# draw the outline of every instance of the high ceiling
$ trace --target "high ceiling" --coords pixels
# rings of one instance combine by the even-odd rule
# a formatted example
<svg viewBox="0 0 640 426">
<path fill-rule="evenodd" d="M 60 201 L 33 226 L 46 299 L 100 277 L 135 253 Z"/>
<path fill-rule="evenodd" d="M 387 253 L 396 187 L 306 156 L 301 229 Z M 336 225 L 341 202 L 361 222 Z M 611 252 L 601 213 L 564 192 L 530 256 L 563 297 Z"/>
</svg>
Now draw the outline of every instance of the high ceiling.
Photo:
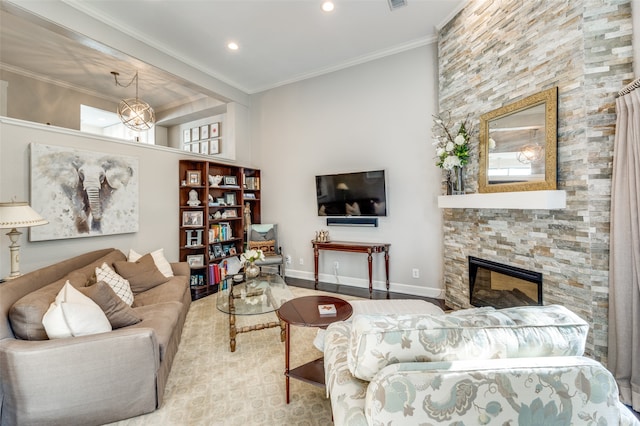
<svg viewBox="0 0 640 426">
<path fill-rule="evenodd" d="M 63 0 L 61 6 L 72 7 L 89 19 L 95 19 L 245 93 L 249 94 L 336 70 L 435 41 L 437 27 L 445 23 L 461 8 L 466 0 L 407 0 L 407 5 L 391 11 L 387 0 L 335 0 L 335 10 L 329 14 L 321 11 L 320 0 L 95 0 L 88 1 Z M 114 99 L 125 97 L 122 88 L 116 88 L 109 71 L 120 71 L 123 83 L 128 83 L 136 69 L 140 71 L 140 95 L 155 108 L 164 108 L 212 94 L 178 77 L 95 41 L 19 10 L 29 1 L 23 0 L 0 0 L 3 4 L 0 17 L 0 65 L 6 69 L 60 82 Z M 226 46 L 229 41 L 236 41 L 241 48 L 231 52 Z"/>
</svg>

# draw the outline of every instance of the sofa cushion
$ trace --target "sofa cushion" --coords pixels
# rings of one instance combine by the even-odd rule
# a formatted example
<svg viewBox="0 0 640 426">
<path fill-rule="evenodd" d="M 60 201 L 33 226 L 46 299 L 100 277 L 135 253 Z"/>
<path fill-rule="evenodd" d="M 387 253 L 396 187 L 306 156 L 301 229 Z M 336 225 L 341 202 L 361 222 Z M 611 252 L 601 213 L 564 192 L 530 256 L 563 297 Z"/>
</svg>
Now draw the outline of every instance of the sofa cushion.
<svg viewBox="0 0 640 426">
<path fill-rule="evenodd" d="M 138 323 L 128 327 L 131 328 L 150 328 L 154 330 L 160 350 L 160 361 L 163 361 L 168 347 L 171 341 L 171 337 L 174 332 L 181 332 L 176 329 L 183 306 L 180 302 L 173 301 L 138 307 L 134 308 L 135 313 L 143 320 Z"/>
<path fill-rule="evenodd" d="M 516 307 L 499 310 L 487 309 L 441 315 L 358 315 L 353 318 L 349 344 L 348 357 L 349 369 L 354 376 L 364 380 L 371 380 L 379 370 L 390 364 L 404 362 L 529 357 L 572 355 L 583 355 L 589 324 L 561 305 Z"/>
<path fill-rule="evenodd" d="M 168 281 L 144 292 L 136 294 L 134 300 L 133 307 L 144 306 L 173 301 L 182 301 L 185 293 L 189 291 L 188 286 L 188 280 L 183 276 L 175 276 Z"/>
<path fill-rule="evenodd" d="M 71 271 L 61 279 L 47 284 L 17 300 L 11 307 L 9 311 L 9 319 L 13 333 L 17 338 L 25 340 L 49 340 L 42 322 L 43 317 L 56 297 L 58 293 L 68 280 L 74 287 L 79 288 L 90 285 L 92 276 L 96 267 L 106 262 L 109 264 L 117 260 L 125 259 L 124 254 L 118 250 L 114 250 L 109 252 L 95 261 L 87 265 Z"/>
<path fill-rule="evenodd" d="M 371 382 L 366 393 L 365 412 L 368 425 L 444 424 L 449 425 L 534 425 L 622 425 L 621 413 L 630 411 L 617 401 L 617 387 L 613 376 L 599 362 L 583 357 L 547 357 L 543 358 L 522 358 L 491 360 L 471 360 L 425 363 L 405 363 L 390 365 L 381 370 Z"/>
<path fill-rule="evenodd" d="M 105 314 L 99 306 L 88 297 L 84 295 L 80 292 L 67 281 L 44 316 L 42 320 L 47 335 L 51 339 L 75 337 L 100 333 L 107 332 L 112 330 L 111 325 Z"/>
<path fill-rule="evenodd" d="M 153 258 L 150 254 L 146 254 L 135 262 L 121 261 L 115 262 L 114 266 L 118 274 L 128 280 L 130 284 L 132 292 L 136 294 L 143 292 L 170 280 L 160 272 L 155 264 Z"/>
<path fill-rule="evenodd" d="M 161 249 L 156 250 L 149 253 L 152 257 L 154 262 L 158 269 L 164 276 L 169 277 L 173 277 L 174 273 L 171 264 L 167 260 L 164 255 L 164 251 L 161 247 Z M 128 255 L 128 262 L 135 262 L 143 256 L 138 253 L 131 248 Z"/>
<path fill-rule="evenodd" d="M 17 338 L 27 340 L 49 340 L 42 322 L 43 317 L 61 289 L 68 280 L 63 278 L 24 296 L 13 304 L 10 309 L 9 317 L 14 334 Z"/>
<path fill-rule="evenodd" d="M 104 282 L 111 286 L 114 291 L 127 305 L 131 306 L 133 302 L 133 293 L 129 281 L 114 271 L 107 263 L 103 263 L 101 266 L 95 267 L 95 280 Z"/>
<path fill-rule="evenodd" d="M 113 290 L 107 283 L 101 281 L 88 287 L 79 288 L 79 291 L 93 300 L 103 311 L 107 317 L 113 329 L 116 329 L 138 323 L 141 319 L 130 306 L 125 303 Z"/>
</svg>

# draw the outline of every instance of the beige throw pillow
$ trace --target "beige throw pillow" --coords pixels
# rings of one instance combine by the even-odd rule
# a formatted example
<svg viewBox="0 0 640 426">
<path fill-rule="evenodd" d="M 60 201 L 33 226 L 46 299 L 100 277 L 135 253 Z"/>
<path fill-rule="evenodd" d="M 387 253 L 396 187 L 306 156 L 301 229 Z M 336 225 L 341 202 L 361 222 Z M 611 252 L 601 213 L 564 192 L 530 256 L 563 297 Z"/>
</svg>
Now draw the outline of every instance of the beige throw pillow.
<svg viewBox="0 0 640 426">
<path fill-rule="evenodd" d="M 158 270 L 166 277 L 172 277 L 174 276 L 172 267 L 169 261 L 165 258 L 163 248 L 150 252 L 150 253 Z M 138 253 L 132 249 L 130 249 L 128 257 L 128 262 L 136 262 L 143 256 Z"/>
<path fill-rule="evenodd" d="M 113 329 L 117 329 L 138 323 L 141 319 L 130 306 L 127 305 L 113 290 L 107 283 L 101 281 L 91 286 L 80 288 L 79 291 L 90 298 L 103 310 Z"/>
<path fill-rule="evenodd" d="M 111 325 L 105 314 L 99 306 L 89 298 L 76 289 L 67 281 L 56 297 L 55 301 L 51 304 L 49 309 L 45 314 L 42 321 L 47 334 L 50 339 L 73 337 L 95 334 L 111 331 L 112 329 Z"/>
<path fill-rule="evenodd" d="M 136 262 L 120 261 L 115 262 L 114 266 L 117 272 L 129 281 L 132 290 L 135 295 L 150 289 L 170 280 L 160 272 L 156 266 L 151 254 L 146 254 Z"/>
</svg>

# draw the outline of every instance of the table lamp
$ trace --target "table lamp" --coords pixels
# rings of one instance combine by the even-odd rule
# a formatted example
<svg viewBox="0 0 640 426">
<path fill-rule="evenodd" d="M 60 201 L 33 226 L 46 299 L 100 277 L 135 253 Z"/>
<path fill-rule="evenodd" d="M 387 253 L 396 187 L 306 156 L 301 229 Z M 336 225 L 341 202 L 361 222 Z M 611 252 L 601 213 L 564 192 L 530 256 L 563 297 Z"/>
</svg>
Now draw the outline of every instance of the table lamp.
<svg viewBox="0 0 640 426">
<path fill-rule="evenodd" d="M 6 234 L 12 243 L 9 246 L 11 258 L 11 274 L 4 279 L 12 279 L 21 275 L 19 271 L 19 251 L 20 247 L 18 243 L 21 233 L 15 228 L 30 227 L 48 224 L 48 221 L 44 219 L 37 213 L 25 202 L 11 202 L 9 203 L 0 203 L 0 229 L 12 229 Z"/>
</svg>

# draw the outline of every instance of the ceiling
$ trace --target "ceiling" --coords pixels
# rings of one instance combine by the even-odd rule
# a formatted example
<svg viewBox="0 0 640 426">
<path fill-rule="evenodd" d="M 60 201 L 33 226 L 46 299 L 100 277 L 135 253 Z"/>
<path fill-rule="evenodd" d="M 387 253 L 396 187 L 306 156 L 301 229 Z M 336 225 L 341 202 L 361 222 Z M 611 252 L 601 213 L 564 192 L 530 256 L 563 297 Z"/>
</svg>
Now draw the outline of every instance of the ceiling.
<svg viewBox="0 0 640 426">
<path fill-rule="evenodd" d="M 436 28 L 448 22 L 467 0 L 407 0 L 407 5 L 391 11 L 387 0 L 335 0 L 335 10 L 329 14 L 320 10 L 320 0 L 96 0 L 89 1 L 63 0 L 65 7 L 71 6 L 76 10 L 185 63 L 210 76 L 248 94 L 255 93 L 364 62 L 436 41 Z M 120 71 L 120 80 L 126 85 L 137 70 L 140 74 L 140 97 L 157 109 L 164 109 L 214 95 L 210 91 L 107 46 L 24 11 L 19 6 L 28 2 L 0 0 L 0 67 L 62 84 L 115 100 L 134 95 L 135 89 L 117 87 L 109 71 Z M 234 52 L 225 47 L 229 41 L 236 41 L 241 48 Z"/>
</svg>

